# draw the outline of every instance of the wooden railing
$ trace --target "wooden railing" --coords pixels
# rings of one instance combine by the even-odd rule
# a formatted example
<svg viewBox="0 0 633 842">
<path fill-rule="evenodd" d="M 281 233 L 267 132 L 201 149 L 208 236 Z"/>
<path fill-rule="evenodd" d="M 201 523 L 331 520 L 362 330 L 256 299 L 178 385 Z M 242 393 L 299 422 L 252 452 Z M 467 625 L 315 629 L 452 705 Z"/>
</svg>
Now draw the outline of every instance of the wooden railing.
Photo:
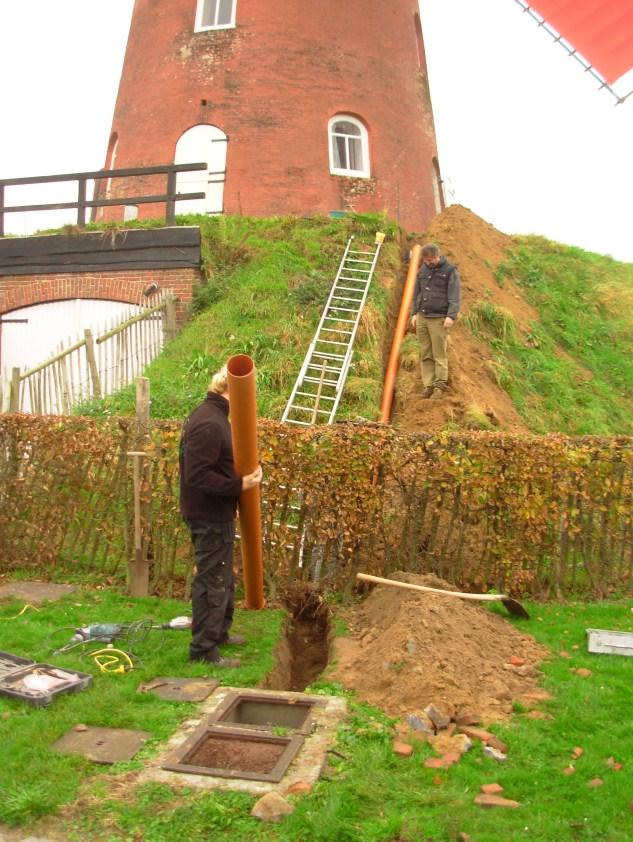
<svg viewBox="0 0 633 842">
<path fill-rule="evenodd" d="M 6 213 L 72 209 L 77 209 L 77 226 L 81 228 L 86 225 L 86 209 L 113 206 L 121 206 L 133 204 L 166 203 L 165 216 L 167 225 L 173 224 L 175 219 L 175 203 L 182 200 L 203 199 L 207 195 L 203 192 L 189 193 L 176 193 L 177 173 L 207 170 L 207 162 L 188 164 L 172 164 L 133 168 L 107 170 L 5 179 L 0 179 L 0 238 L 5 235 L 4 217 Z M 144 176 L 151 175 L 167 175 L 166 193 L 154 195 L 130 196 L 87 200 L 87 181 Z M 5 188 L 16 186 L 68 182 L 77 181 L 77 200 L 73 202 L 47 203 L 5 206 Z M 224 173 L 209 173 L 209 175 L 220 175 Z"/>
<path fill-rule="evenodd" d="M 15 366 L 12 370 L 8 407 L 10 412 L 29 412 L 35 414 L 70 414 L 74 405 L 114 393 L 134 380 L 160 352 L 165 341 L 169 341 L 176 334 L 175 301 L 173 295 L 160 293 L 155 304 L 94 337 L 91 330 L 85 330 L 83 338 L 65 348 L 61 346 L 57 353 L 42 363 L 24 372 Z"/>
</svg>

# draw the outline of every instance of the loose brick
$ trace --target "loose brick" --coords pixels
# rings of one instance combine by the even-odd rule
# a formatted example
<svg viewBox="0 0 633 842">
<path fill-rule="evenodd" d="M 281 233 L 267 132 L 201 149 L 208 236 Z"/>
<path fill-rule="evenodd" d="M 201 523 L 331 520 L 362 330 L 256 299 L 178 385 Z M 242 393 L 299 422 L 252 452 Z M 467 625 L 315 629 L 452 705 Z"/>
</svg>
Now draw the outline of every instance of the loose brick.
<svg viewBox="0 0 633 842">
<path fill-rule="evenodd" d="M 484 794 L 482 793 L 475 796 L 474 803 L 480 806 L 488 808 L 496 807 L 513 808 L 517 808 L 521 806 L 519 802 L 493 794 Z"/>
<path fill-rule="evenodd" d="M 396 755 L 403 757 L 409 757 L 413 752 L 413 747 L 407 743 L 400 742 L 395 740 L 392 745 L 393 750 Z"/>
</svg>

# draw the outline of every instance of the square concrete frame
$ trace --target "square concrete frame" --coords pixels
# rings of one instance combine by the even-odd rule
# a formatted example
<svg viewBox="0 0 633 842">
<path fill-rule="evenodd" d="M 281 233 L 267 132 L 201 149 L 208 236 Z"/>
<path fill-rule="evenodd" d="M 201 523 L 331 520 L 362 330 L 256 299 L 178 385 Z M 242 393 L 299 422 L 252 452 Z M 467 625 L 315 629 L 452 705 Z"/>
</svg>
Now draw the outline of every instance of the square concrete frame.
<svg viewBox="0 0 633 842">
<path fill-rule="evenodd" d="M 184 722 L 180 730 L 173 735 L 162 750 L 152 758 L 138 776 L 138 783 L 142 784 L 150 781 L 165 783 L 171 786 L 187 786 L 209 791 L 217 789 L 245 792 L 254 795 L 262 795 L 275 790 L 284 795 L 292 785 L 301 782 L 312 786 L 316 783 L 326 762 L 327 750 L 335 740 L 337 726 L 347 713 L 347 703 L 345 697 L 331 696 L 317 696 L 322 703 L 313 709 L 313 731 L 304 738 L 303 745 L 289 766 L 283 778 L 277 782 L 173 772 L 162 768 L 174 751 L 184 744 L 201 724 L 208 724 L 210 719 L 229 696 L 236 693 L 259 696 L 268 694 L 272 697 L 284 697 L 290 699 L 305 699 L 304 694 L 290 691 L 271 691 L 230 687 L 220 687 L 199 706 L 197 717 Z"/>
</svg>

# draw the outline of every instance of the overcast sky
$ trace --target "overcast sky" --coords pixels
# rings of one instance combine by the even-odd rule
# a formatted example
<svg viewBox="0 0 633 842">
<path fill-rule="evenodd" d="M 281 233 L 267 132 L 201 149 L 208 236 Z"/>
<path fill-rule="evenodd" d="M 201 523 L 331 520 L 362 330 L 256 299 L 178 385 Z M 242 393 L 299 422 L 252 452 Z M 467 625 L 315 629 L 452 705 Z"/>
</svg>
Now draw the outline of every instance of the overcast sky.
<svg viewBox="0 0 633 842">
<path fill-rule="evenodd" d="M 461 203 L 506 233 L 533 233 L 633 262 L 633 97 L 620 106 L 548 37 L 512 0 L 420 0 L 441 168 L 449 192 L 448 201 Z M 3 108 L 0 177 L 12 177 L 97 169 L 103 166 L 131 13 L 134 0 L 0 0 L 0 31 L 4 35 L 0 61 Z M 27 233 L 24 222 L 11 214 L 11 231 Z M 623 95 L 633 88 L 633 74 L 616 86 Z M 38 226 L 44 227 L 44 217 L 38 214 Z"/>
</svg>

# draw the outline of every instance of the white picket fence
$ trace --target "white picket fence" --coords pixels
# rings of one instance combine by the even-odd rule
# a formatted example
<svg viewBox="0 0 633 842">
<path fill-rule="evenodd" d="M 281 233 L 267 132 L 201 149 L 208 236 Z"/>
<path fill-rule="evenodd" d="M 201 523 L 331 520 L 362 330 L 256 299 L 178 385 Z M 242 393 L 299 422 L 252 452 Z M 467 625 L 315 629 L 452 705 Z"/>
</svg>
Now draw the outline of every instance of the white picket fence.
<svg viewBox="0 0 633 842">
<path fill-rule="evenodd" d="M 69 414 L 74 406 L 91 399 L 112 394 L 132 382 L 161 351 L 165 342 L 172 338 L 176 333 L 175 298 L 171 292 L 161 290 L 148 301 L 148 306 L 139 311 L 130 309 L 119 322 L 104 326 L 97 331 L 85 330 L 84 336 L 64 347 L 63 342 L 47 360 L 27 370 L 14 367 L 9 380 L 6 376 L 0 383 L 0 408 L 4 411 L 40 414 Z"/>
</svg>

